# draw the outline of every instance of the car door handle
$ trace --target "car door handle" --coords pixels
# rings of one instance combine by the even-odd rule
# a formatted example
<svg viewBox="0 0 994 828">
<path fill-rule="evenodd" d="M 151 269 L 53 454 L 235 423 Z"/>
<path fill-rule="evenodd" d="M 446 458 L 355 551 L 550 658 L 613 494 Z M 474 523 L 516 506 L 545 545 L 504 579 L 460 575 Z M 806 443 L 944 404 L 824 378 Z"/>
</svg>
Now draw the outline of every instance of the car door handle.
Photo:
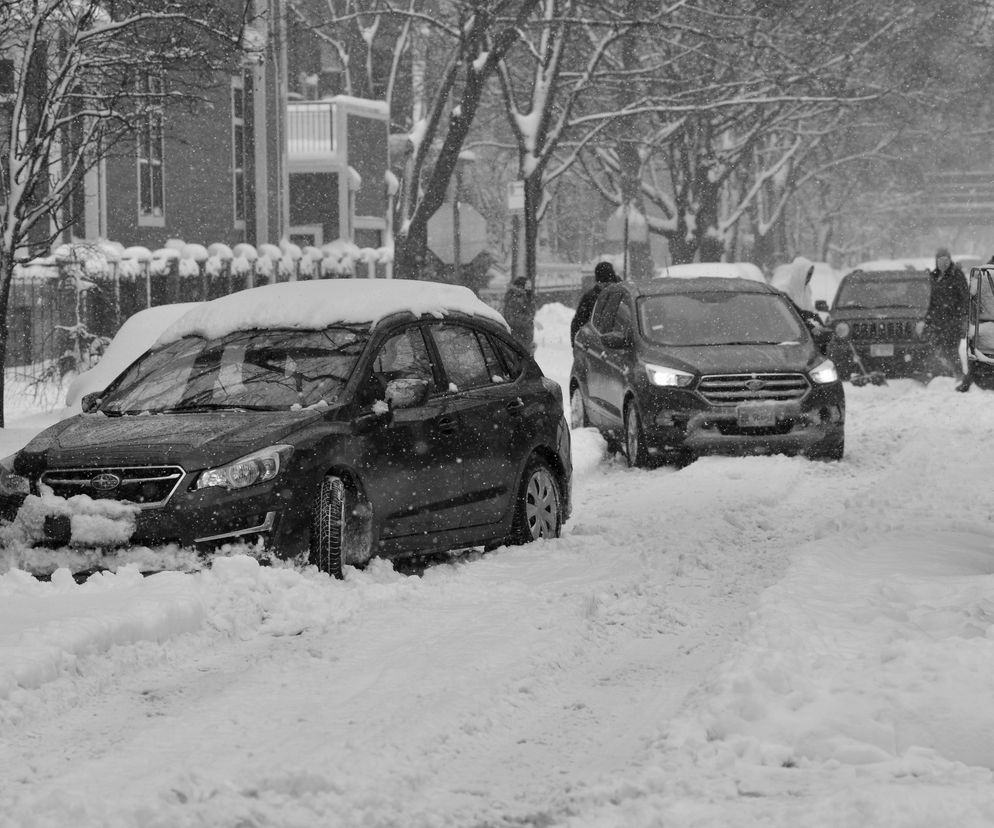
<svg viewBox="0 0 994 828">
<path fill-rule="evenodd" d="M 524 401 L 520 397 L 510 401 L 506 405 L 506 409 L 511 415 L 519 414 L 523 409 L 525 405 Z"/>
<path fill-rule="evenodd" d="M 458 423 L 455 417 L 442 417 L 437 422 L 438 430 L 444 434 L 452 434 L 456 432 Z"/>
</svg>

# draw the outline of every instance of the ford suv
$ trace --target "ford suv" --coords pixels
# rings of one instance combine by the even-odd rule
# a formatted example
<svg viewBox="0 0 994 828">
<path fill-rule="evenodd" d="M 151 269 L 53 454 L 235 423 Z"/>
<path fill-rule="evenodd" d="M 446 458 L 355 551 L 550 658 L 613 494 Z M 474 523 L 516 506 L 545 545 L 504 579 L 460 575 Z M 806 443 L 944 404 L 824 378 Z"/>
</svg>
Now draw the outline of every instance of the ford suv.
<svg viewBox="0 0 994 828">
<path fill-rule="evenodd" d="M 580 329 L 575 340 L 570 385 L 571 416 L 573 427 L 594 426 L 611 442 L 622 442 L 630 466 L 648 465 L 655 460 L 682 462 L 700 454 L 801 454 L 812 458 L 841 459 L 844 451 L 845 397 L 833 363 L 822 354 L 797 310 L 784 294 L 765 284 L 749 280 L 705 277 L 685 279 L 659 278 L 639 283 L 623 283 L 607 287 L 599 296 L 590 321 Z"/>
</svg>

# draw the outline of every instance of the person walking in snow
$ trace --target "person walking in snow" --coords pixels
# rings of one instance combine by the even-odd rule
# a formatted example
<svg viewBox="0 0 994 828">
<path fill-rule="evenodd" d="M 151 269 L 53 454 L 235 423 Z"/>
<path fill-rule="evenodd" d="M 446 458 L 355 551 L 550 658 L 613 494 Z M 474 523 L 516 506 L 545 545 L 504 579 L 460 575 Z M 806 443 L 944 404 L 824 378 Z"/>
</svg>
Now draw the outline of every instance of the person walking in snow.
<svg viewBox="0 0 994 828">
<path fill-rule="evenodd" d="M 527 279 L 523 277 L 517 277 L 511 283 L 506 291 L 503 303 L 502 313 L 510 328 L 513 336 L 531 352 L 534 352 L 534 327 L 535 307 L 532 291 L 527 289 Z"/>
<path fill-rule="evenodd" d="M 620 281 L 611 263 L 607 261 L 602 261 L 597 264 L 594 272 L 595 282 L 592 288 L 581 297 L 571 323 L 570 338 L 572 344 L 580 328 L 590 319 L 596 300 L 600 293 L 606 286 Z"/>
<path fill-rule="evenodd" d="M 931 291 L 928 309 L 926 313 L 924 334 L 932 348 L 931 358 L 925 372 L 927 378 L 938 375 L 952 376 L 961 380 L 960 385 L 966 384 L 965 391 L 970 386 L 961 369 L 961 360 L 958 347 L 966 331 L 969 297 L 967 280 L 961 268 L 954 262 L 947 248 L 941 247 L 936 251 L 936 268 L 930 272 Z"/>
</svg>

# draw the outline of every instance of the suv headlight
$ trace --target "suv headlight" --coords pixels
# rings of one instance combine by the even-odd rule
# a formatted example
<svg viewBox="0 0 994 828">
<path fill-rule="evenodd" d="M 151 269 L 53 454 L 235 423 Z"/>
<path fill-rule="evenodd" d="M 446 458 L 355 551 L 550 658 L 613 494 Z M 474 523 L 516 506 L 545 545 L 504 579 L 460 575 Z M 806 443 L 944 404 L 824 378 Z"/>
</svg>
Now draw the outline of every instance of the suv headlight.
<svg viewBox="0 0 994 828">
<path fill-rule="evenodd" d="M 673 368 L 648 363 L 644 365 L 648 379 L 651 383 L 658 386 L 679 387 L 684 387 L 690 385 L 694 378 L 693 374 Z"/>
<path fill-rule="evenodd" d="M 921 337 L 924 333 L 926 326 L 925 320 L 918 320 L 916 323 L 914 328 L 916 336 Z"/>
<path fill-rule="evenodd" d="M 850 327 L 848 323 L 844 322 L 839 322 L 834 329 L 835 335 L 840 338 L 844 339 L 848 337 L 850 333 Z"/>
<path fill-rule="evenodd" d="M 809 373 L 812 381 L 817 384 L 826 384 L 838 381 L 838 373 L 834 363 L 830 360 L 825 360 L 813 368 Z"/>
<path fill-rule="evenodd" d="M 198 478 L 195 488 L 222 487 L 228 489 L 240 489 L 275 478 L 293 453 L 293 446 L 279 444 L 254 452 L 225 465 L 203 471 Z"/>
</svg>

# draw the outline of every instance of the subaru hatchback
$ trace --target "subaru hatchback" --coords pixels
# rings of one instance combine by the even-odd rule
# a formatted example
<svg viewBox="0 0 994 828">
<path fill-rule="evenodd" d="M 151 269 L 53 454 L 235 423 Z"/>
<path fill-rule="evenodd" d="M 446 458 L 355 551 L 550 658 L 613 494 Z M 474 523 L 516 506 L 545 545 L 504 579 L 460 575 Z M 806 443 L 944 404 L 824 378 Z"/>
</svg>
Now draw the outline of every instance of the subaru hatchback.
<svg viewBox="0 0 994 828">
<path fill-rule="evenodd" d="M 83 398 L 83 412 L 45 430 L 5 464 L 0 481 L 7 517 L 18 522 L 33 542 L 50 545 L 177 545 L 207 550 L 225 543 L 249 541 L 278 556 L 311 562 L 340 578 L 343 564 L 362 565 L 373 555 L 398 556 L 556 537 L 569 514 L 571 482 L 570 446 L 561 390 L 515 342 L 501 316 L 464 287 L 402 280 L 332 280 L 266 285 L 203 303 L 180 316 L 143 355 L 100 391 Z M 95 517 L 103 521 L 104 532 L 94 534 Z"/>
<path fill-rule="evenodd" d="M 765 284 L 744 279 L 706 278 L 666 279 L 611 285 L 600 294 L 589 322 L 577 332 L 570 383 L 571 425 L 596 427 L 612 443 L 622 443 L 630 465 L 643 466 L 654 460 L 681 462 L 702 454 L 800 454 L 811 458 L 840 459 L 844 452 L 845 397 L 834 366 L 820 351 L 803 319 L 785 295 Z"/>
</svg>

